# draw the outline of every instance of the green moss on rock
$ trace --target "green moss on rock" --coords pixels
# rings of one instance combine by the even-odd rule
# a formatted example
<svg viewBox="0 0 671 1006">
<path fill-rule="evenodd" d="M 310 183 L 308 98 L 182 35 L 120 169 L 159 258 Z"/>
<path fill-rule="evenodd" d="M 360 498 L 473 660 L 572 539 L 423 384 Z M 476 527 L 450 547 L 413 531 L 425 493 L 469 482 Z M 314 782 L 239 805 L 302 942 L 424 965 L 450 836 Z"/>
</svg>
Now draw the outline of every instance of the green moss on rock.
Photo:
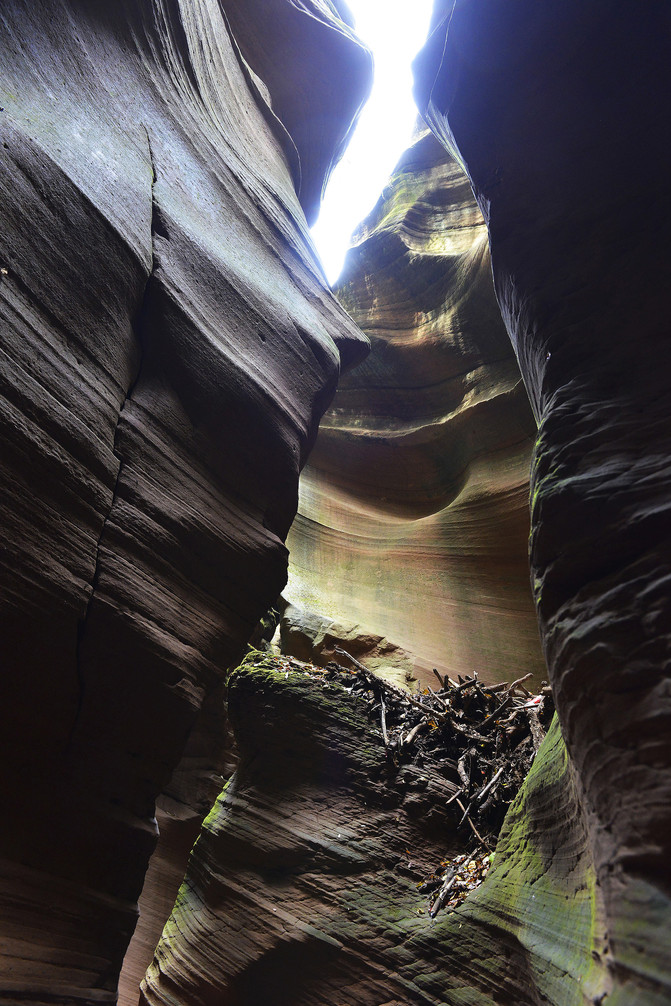
<svg viewBox="0 0 671 1006">
<path fill-rule="evenodd" d="M 500 834 L 494 865 L 485 883 L 463 907 L 463 913 L 473 920 L 499 925 L 510 931 L 527 951 L 530 966 L 539 989 L 550 1002 L 573 1006 L 592 1001 L 609 988 L 604 913 L 572 766 L 571 766 L 556 716 L 525 783 L 509 811 Z"/>
</svg>

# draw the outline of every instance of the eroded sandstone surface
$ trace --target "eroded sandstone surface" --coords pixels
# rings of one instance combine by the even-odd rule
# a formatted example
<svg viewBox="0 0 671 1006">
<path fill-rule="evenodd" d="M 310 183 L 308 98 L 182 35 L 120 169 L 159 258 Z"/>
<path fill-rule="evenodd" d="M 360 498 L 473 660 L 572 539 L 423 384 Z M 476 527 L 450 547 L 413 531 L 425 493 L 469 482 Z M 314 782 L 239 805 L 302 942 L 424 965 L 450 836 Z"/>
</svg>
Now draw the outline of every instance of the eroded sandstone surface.
<svg viewBox="0 0 671 1006">
<path fill-rule="evenodd" d="M 6 0 L 0 13 L 0 125 L 3 498 L 2 860 L 0 1002 L 45 1004 L 112 1003 L 148 859 L 156 842 L 155 799 L 166 830 L 145 889 L 145 922 L 125 974 L 123 1006 L 132 1006 L 199 821 L 231 763 L 221 705 L 223 673 L 285 581 L 287 530 L 297 503 L 297 477 L 344 362 L 362 356 L 363 336 L 326 291 L 304 224 L 365 91 L 368 57 L 329 1 L 121 0 L 114 8 L 89 0 Z M 209 815 L 142 993 L 146 1003 L 321 1006 L 667 1004 L 671 995 L 669 656 L 669 379 L 668 338 L 669 16 L 660 1 L 615 12 L 612 4 L 438 0 L 429 44 L 417 64 L 417 95 L 436 135 L 464 161 L 488 230 L 496 291 L 539 426 L 532 481 L 532 583 L 559 714 L 502 829 L 493 866 L 485 882 L 451 912 L 429 913 L 418 883 L 462 846 L 450 782 L 435 765 L 411 765 L 390 779 L 385 737 L 347 688 L 288 669 L 243 666 L 233 678 L 230 698 L 241 763 Z M 530 606 L 522 600 L 523 474 L 533 428 L 489 290 L 485 229 L 454 161 L 424 137 L 411 152 L 353 254 L 348 306 L 374 338 L 373 362 L 347 383 L 308 481 L 302 549 L 333 581 L 339 604 L 358 594 L 357 612 L 381 613 L 384 588 L 400 598 L 401 576 L 417 584 L 411 615 L 451 669 L 506 669 L 516 631 L 520 672 L 532 653 Z M 450 601 L 448 634 L 436 628 L 434 594 Z M 357 554 L 348 569 L 329 533 Z M 447 525 L 463 544 L 446 554 Z"/>
<path fill-rule="evenodd" d="M 316 910 L 313 866 L 319 855 L 303 800 L 317 800 L 313 779 L 304 787 L 278 756 L 285 788 L 263 786 L 260 759 L 246 759 L 209 822 L 145 988 L 148 1003 L 181 985 L 186 1002 L 200 989 L 231 1002 L 254 1002 L 255 989 L 277 989 L 292 1002 L 450 1003 L 661 1004 L 669 1002 L 669 783 L 668 588 L 670 563 L 668 497 L 668 255 L 661 220 L 668 218 L 669 135 L 659 116 L 669 93 L 668 14 L 660 3 L 613 19 L 612 5 L 514 5 L 493 1 L 437 4 L 433 36 L 417 65 L 418 93 L 435 132 L 463 156 L 490 233 L 496 290 L 539 424 L 532 483 L 532 567 L 534 592 L 559 715 L 501 832 L 494 868 L 481 887 L 451 917 L 412 920 L 409 894 L 382 855 L 351 878 L 345 867 L 328 869 L 328 910 Z M 342 707 L 337 713 L 313 710 L 300 729 L 334 758 L 365 750 L 361 724 L 356 744 L 347 743 L 352 722 Z M 259 683 L 257 717 L 241 731 L 259 753 L 263 736 L 301 718 L 301 703 L 275 698 L 274 684 Z M 360 777 L 350 769 L 347 796 L 322 774 L 319 788 L 331 790 L 330 807 L 348 807 L 335 821 L 340 858 L 367 846 L 356 829 L 369 811 L 347 803 Z M 323 946 L 319 974 L 284 968 L 304 938 Z M 248 928 L 241 955 L 231 959 L 217 940 L 222 916 Z M 226 864 L 245 834 L 244 888 L 233 890 Z M 207 969 L 196 954 L 197 981 L 191 986 L 184 947 L 210 945 Z M 265 870 L 288 846 L 301 852 L 288 869 Z M 261 844 L 256 816 L 279 823 Z M 353 904 L 346 897 L 368 882 L 374 894 Z M 366 973 L 351 948 L 373 947 Z M 195 928 L 189 902 L 202 907 L 208 901 Z M 394 837 L 385 833 L 380 846 L 394 852 Z M 274 923 L 277 896 L 285 914 Z M 288 986 L 277 981 L 279 974 L 293 974 Z M 315 930 L 304 930 L 307 907 Z M 294 687 L 290 673 L 278 687 Z M 212 984 L 212 958 L 220 977 Z M 376 777 L 369 763 L 363 777 Z"/>
<path fill-rule="evenodd" d="M 486 227 L 461 166 L 424 127 L 403 156 L 377 206 L 359 228 L 335 292 L 371 341 L 371 356 L 342 379 L 301 480 L 299 511 L 288 540 L 291 552 L 289 598 L 299 606 L 378 634 L 417 655 L 415 673 L 431 682 L 432 666 L 453 674 L 478 671 L 489 679 L 510 679 L 532 670 L 539 682 L 545 672 L 530 589 L 527 554 L 529 466 L 535 427 L 522 381 L 494 295 Z"/>
<path fill-rule="evenodd" d="M 232 676 L 229 709 L 240 748 L 240 764 L 206 821 L 190 861 L 189 870 L 142 988 L 142 1004 L 255 1004 L 269 1000 L 281 1006 L 451 1004 L 540 1006 L 546 1002 L 583 1003 L 603 987 L 603 912 L 586 841 L 586 828 L 572 770 L 555 719 L 526 781 L 504 823 L 493 868 L 484 883 L 455 908 L 440 909 L 425 889 L 428 876 L 469 847 L 469 833 L 455 799 L 463 784 L 442 749 L 412 758 L 384 743 L 378 703 L 372 717 L 365 699 L 344 676 L 253 653 Z"/>
<path fill-rule="evenodd" d="M 489 229 L 496 292 L 539 423 L 532 478 L 531 565 L 542 636 L 561 724 L 583 802 L 608 936 L 610 1004 L 663 1004 L 671 998 L 668 946 L 671 933 L 671 768 L 669 654 L 671 615 L 671 529 L 670 500 L 671 405 L 669 321 L 671 276 L 665 223 L 671 212 L 668 181 L 671 167 L 669 13 L 666 3 L 614 9 L 612 4 L 486 2 L 437 3 L 434 31 L 416 65 L 418 100 L 435 133 L 462 156 Z"/>
<path fill-rule="evenodd" d="M 365 340 L 329 294 L 310 242 L 298 194 L 311 206 L 365 92 L 371 59 L 330 3 L 260 3 L 245 25 L 266 46 L 274 13 L 292 13 L 277 74 L 287 87 L 314 64 L 324 80 L 352 77 L 351 88 L 313 89 L 308 135 L 323 142 L 309 159 L 278 116 L 284 106 L 242 57 L 252 44 L 233 35 L 234 3 L 130 0 L 107 5 L 76 0 L 6 0 L 0 13 L 0 205 L 0 314 L 2 329 L 3 516 L 2 935 L 0 998 L 8 1002 L 115 1002 L 118 969 L 137 916 L 135 904 L 156 838 L 154 800 L 170 779 L 204 699 L 219 688 L 225 667 L 238 660 L 254 624 L 284 586 L 287 554 L 283 541 L 296 508 L 298 473 L 335 386 L 340 364 L 362 356 Z M 312 27 L 309 52 L 296 24 Z M 201 766 L 214 780 L 222 765 Z"/>
</svg>

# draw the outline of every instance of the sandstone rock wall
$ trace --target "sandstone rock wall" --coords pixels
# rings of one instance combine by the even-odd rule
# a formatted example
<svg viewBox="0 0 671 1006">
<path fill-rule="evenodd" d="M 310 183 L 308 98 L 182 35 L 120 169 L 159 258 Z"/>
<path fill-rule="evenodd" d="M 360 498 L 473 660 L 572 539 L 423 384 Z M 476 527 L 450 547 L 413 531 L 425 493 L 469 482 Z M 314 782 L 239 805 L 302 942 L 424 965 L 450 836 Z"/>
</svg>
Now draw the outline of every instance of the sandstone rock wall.
<svg viewBox="0 0 671 1006">
<path fill-rule="evenodd" d="M 314 68 L 314 105 L 304 99 L 312 74 L 271 66 L 269 38 L 297 65 L 292 25 L 309 25 L 335 67 L 333 80 L 361 78 L 368 60 L 326 0 L 297 4 L 123 0 L 114 7 L 89 0 L 6 0 L 0 13 L 0 146 L 3 499 L 2 857 L 0 1002 L 112 1003 L 156 829 L 153 804 L 158 793 L 183 830 L 162 850 L 146 894 L 160 918 L 193 827 L 224 764 L 208 739 L 217 736 L 218 711 L 208 706 L 254 623 L 285 582 L 285 536 L 296 504 L 296 479 L 335 384 L 339 362 L 360 356 L 362 337 L 326 291 L 306 233 L 302 207 L 311 209 L 360 98 Z M 539 424 L 532 483 L 532 581 L 566 749 L 555 725 L 507 822 L 490 878 L 457 912 L 430 920 L 416 901 L 416 880 L 451 846 L 442 773 L 409 773 L 388 790 L 383 745 L 344 690 L 310 692 L 301 675 L 240 671 L 232 692 L 242 766 L 209 818 L 143 994 L 148 1002 L 292 1003 L 540 1003 L 660 1006 L 671 998 L 669 871 L 669 537 L 668 180 L 669 15 L 661 1 L 616 11 L 611 4 L 441 0 L 418 72 L 418 93 L 435 133 L 464 159 L 490 234 L 496 291 Z M 487 273 L 484 232 L 453 168 L 423 139 L 419 193 L 401 169 L 390 208 L 364 230 L 349 305 L 373 332 L 377 360 L 348 383 L 307 487 L 302 550 L 327 578 L 341 553 L 327 539 L 357 544 L 362 604 L 379 613 L 384 596 L 406 598 L 416 556 L 443 554 L 446 512 L 469 548 L 450 555 L 450 568 L 418 579 L 418 598 L 451 587 L 450 668 L 508 659 L 503 598 L 521 598 L 522 564 L 507 544 L 523 538 L 523 460 L 531 431 L 516 373 L 496 325 L 476 350 L 462 338 L 468 320 L 496 314 L 479 295 Z M 153 939 L 146 932 L 125 992 L 129 1003 Z M 367 250 L 374 248 L 383 281 L 372 298 Z M 428 387 L 426 414 L 414 415 L 410 391 Z M 411 619 L 427 634 L 435 622 L 417 606 Z M 357 580 L 353 565 L 337 583 L 342 598 Z M 532 625 L 525 604 L 514 602 L 515 625 Z M 493 603 L 476 619 L 472 600 L 485 594 Z M 320 521 L 327 545 L 305 530 Z"/>
<path fill-rule="evenodd" d="M 668 253 L 662 221 L 668 218 L 669 133 L 664 127 L 669 88 L 669 14 L 662 3 L 615 13 L 611 4 L 437 3 L 433 35 L 417 65 L 418 92 L 436 134 L 463 156 L 489 229 L 496 290 L 539 424 L 532 483 L 532 581 L 559 715 L 503 828 L 493 869 L 483 886 L 450 917 L 412 916 L 413 891 L 396 838 L 409 839 L 406 799 L 380 799 L 378 752 L 344 696 L 324 696 L 313 705 L 290 672 L 257 678 L 245 668 L 233 686 L 246 698 L 233 706 L 244 753 L 240 770 L 210 817 L 144 989 L 145 1002 L 209 1000 L 251 1004 L 257 992 L 296 1004 L 357 1003 L 598 1004 L 661 1006 L 670 1000 L 669 815 L 669 485 Z M 429 810 L 445 806 L 429 770 L 422 780 Z M 309 747 L 314 757 L 299 758 L 286 732 Z M 427 851 L 433 840 L 426 830 L 412 836 Z M 318 961 L 317 970 L 295 966 L 304 959 Z M 423 830 L 429 812 L 414 821 Z"/>
<path fill-rule="evenodd" d="M 224 7 L 237 42 L 245 58 L 269 90 L 273 110 L 290 135 L 299 163 L 298 194 L 310 227 L 316 221 L 324 188 L 334 164 L 342 154 L 349 141 L 354 124 L 353 112 L 363 106 L 371 87 L 371 56 L 354 33 L 352 17 L 346 4 L 340 0 L 281 0 L 225 0 Z"/>
<path fill-rule="evenodd" d="M 242 57 L 222 6 L 215 0 L 125 0 L 111 5 L 80 0 L 6 0 L 0 13 L 0 207 L 0 322 L 2 329 L 3 506 L 2 851 L 0 1001 L 114 1002 L 119 966 L 136 919 L 135 904 L 156 838 L 154 800 L 171 777 L 199 708 L 285 581 L 287 554 L 283 541 L 296 508 L 298 474 L 337 379 L 339 364 L 361 357 L 365 341 L 326 289 L 295 189 L 319 192 L 333 152 L 333 126 L 313 163 L 301 163 L 300 148 L 271 108 L 272 98 Z M 343 95 L 333 88 L 314 102 L 344 136 L 355 113 L 370 59 L 327 3 L 307 3 L 302 9 L 323 36 L 338 33 L 338 48 L 328 72 L 360 81 Z M 268 29 L 260 9 L 248 23 L 262 38 Z M 322 65 L 324 53 L 315 49 L 299 65 Z M 298 66 L 303 40 L 296 35 L 291 59 Z M 292 80 L 289 64 L 277 70 L 284 82 Z M 289 4 L 264 5 L 280 14 Z"/>
<path fill-rule="evenodd" d="M 342 378 L 334 402 L 322 421 L 317 442 L 301 481 L 299 512 L 288 539 L 291 551 L 289 597 L 298 604 L 334 618 L 355 622 L 417 654 L 420 678 L 434 666 L 455 676 L 476 670 L 489 680 L 534 672 L 540 681 L 544 670 L 530 588 L 527 556 L 529 463 L 535 427 L 517 364 L 494 297 L 486 228 L 460 164 L 424 128 L 402 158 L 378 204 L 359 229 L 335 293 L 372 342 L 369 359 Z"/>
<path fill-rule="evenodd" d="M 462 155 L 488 226 L 497 294 L 539 423 L 532 478 L 532 575 L 543 640 L 562 728 L 582 793 L 591 848 L 604 906 L 612 987 L 607 1003 L 661 1004 L 671 997 L 668 945 L 671 932 L 671 770 L 669 656 L 671 545 L 670 495 L 671 403 L 669 322 L 671 279 L 665 222 L 670 212 L 671 135 L 668 129 L 671 65 L 667 59 L 671 24 L 664 2 L 617 9 L 611 4 L 486 2 L 439 3 L 435 31 L 417 62 L 417 95 L 436 134 Z"/>
<path fill-rule="evenodd" d="M 189 870 L 143 986 L 143 1006 L 218 1002 L 224 1006 L 252 1006 L 267 999 L 280 1006 L 451 1004 L 537 1006 L 550 1002 L 577 1005 L 598 1001 L 606 976 L 603 908 L 588 847 L 586 823 L 556 719 L 503 826 L 493 868 L 484 883 L 457 908 L 429 914 L 422 881 L 467 846 L 454 809 L 454 786 L 442 758 L 394 765 L 376 717 L 371 720 L 350 686 L 256 654 L 249 657 L 231 680 L 230 711 L 241 754 L 240 765 L 208 817 L 192 854 Z"/>
</svg>

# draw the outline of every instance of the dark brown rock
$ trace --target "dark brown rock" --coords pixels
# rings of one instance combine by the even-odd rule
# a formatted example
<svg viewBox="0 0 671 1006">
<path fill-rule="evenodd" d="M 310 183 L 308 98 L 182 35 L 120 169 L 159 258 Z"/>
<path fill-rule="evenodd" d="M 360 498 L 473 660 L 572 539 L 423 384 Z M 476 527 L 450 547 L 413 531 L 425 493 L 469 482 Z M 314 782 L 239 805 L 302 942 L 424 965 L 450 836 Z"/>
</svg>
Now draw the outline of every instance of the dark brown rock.
<svg viewBox="0 0 671 1006">
<path fill-rule="evenodd" d="M 225 0 L 224 5 L 227 17 L 244 56 L 269 90 L 272 109 L 288 132 L 296 153 L 297 190 L 309 224 L 315 223 L 323 191 L 335 161 L 341 156 L 351 136 L 354 120 L 369 92 L 372 78 L 372 56 L 353 32 L 351 13 L 341 0 L 301 0 L 289 3 L 284 0 Z M 338 82 L 334 88 L 335 68 Z"/>
<path fill-rule="evenodd" d="M 661 1004 L 671 997 L 668 945 L 671 934 L 671 771 L 669 649 L 671 559 L 670 514 L 671 395 L 668 326 L 671 279 L 665 222 L 671 213 L 668 179 L 671 168 L 669 10 L 664 2 L 616 9 L 610 4 L 487 2 L 438 5 L 446 13 L 417 62 L 417 94 L 436 134 L 460 151 L 489 228 L 496 291 L 540 426 L 532 477 L 532 574 L 543 639 L 561 723 L 583 795 L 590 844 L 603 897 L 613 987 L 607 1003 Z"/>
<path fill-rule="evenodd" d="M 74 0 L 7 0 L 1 13 L 0 62 L 4 90 L 0 115 L 0 311 L 3 357 L 3 621 L 2 830 L 2 1001 L 114 1002 L 119 966 L 136 918 L 136 901 L 156 836 L 154 800 L 171 777 L 204 698 L 217 688 L 226 665 L 236 662 L 257 619 L 281 591 L 286 575 L 285 536 L 296 508 L 298 475 L 336 382 L 340 361 L 360 357 L 363 338 L 325 288 L 294 187 L 285 134 L 242 58 L 219 4 L 145 0 L 107 5 Z M 334 79 L 358 44 L 343 41 Z"/>
</svg>

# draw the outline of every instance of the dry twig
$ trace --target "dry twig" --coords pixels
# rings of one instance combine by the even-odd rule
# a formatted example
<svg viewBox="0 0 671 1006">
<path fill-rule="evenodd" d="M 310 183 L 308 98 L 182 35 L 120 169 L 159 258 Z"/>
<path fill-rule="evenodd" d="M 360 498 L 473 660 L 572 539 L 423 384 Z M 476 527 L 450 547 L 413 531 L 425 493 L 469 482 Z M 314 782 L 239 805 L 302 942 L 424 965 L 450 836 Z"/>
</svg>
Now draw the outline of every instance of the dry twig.
<svg viewBox="0 0 671 1006">
<path fill-rule="evenodd" d="M 463 805 L 460 799 L 457 798 L 456 802 L 460 808 L 464 813 L 465 818 L 468 822 L 476 837 L 480 843 L 488 852 L 491 851 L 488 845 L 478 831 L 473 822 L 467 810 Z"/>
<path fill-rule="evenodd" d="M 382 733 L 385 747 L 389 747 L 389 741 L 387 732 L 386 721 L 386 708 L 384 698 L 380 695 L 381 723 Z"/>
<path fill-rule="evenodd" d="M 485 856 L 494 843 L 507 809 L 526 775 L 552 714 L 552 698 L 549 689 L 543 689 L 542 702 L 532 706 L 526 699 L 529 693 L 522 685 L 531 676 L 527 674 L 511 682 L 486 685 L 474 674 L 456 683 L 448 676 L 435 675 L 441 686 L 438 691 L 426 686 L 421 695 L 412 695 L 400 688 L 375 676 L 368 668 L 341 647 L 336 647 L 335 652 L 357 668 L 354 672 L 333 662 L 325 670 L 345 675 L 355 692 L 361 691 L 380 718 L 382 733 L 392 772 L 403 763 L 414 762 L 419 765 L 434 757 L 453 792 L 444 806 L 455 805 L 454 829 L 467 823 L 475 847 Z M 431 891 L 439 881 L 431 879 Z"/>
</svg>

